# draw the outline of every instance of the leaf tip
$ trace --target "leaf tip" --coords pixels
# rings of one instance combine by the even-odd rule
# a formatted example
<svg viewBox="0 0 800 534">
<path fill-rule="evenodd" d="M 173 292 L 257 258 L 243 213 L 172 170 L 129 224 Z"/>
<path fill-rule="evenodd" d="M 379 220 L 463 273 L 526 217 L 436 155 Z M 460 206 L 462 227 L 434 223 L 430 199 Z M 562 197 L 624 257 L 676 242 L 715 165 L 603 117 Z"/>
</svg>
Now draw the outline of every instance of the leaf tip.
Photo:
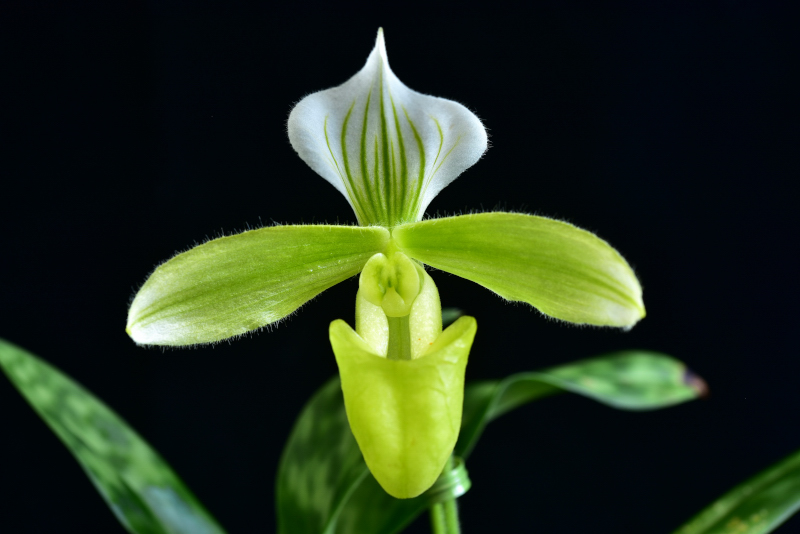
<svg viewBox="0 0 800 534">
<path fill-rule="evenodd" d="M 707 398 L 710 393 L 708 386 L 704 379 L 687 368 L 684 372 L 683 381 L 689 387 L 694 390 L 698 397 L 703 398 Z"/>
</svg>

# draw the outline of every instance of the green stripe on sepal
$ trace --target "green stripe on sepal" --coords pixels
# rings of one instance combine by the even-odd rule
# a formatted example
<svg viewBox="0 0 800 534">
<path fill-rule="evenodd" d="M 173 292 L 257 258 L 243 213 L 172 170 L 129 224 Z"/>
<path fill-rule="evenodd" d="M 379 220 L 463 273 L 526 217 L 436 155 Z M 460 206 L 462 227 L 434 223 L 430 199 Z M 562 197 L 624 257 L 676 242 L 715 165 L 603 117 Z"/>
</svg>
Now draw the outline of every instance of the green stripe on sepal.
<svg viewBox="0 0 800 534">
<path fill-rule="evenodd" d="M 187 345 L 217 341 L 251 331 L 282 319 L 324 290 L 358 273 L 371 256 L 384 250 L 388 242 L 389 234 L 385 228 L 323 225 L 279 226 L 259 229 L 213 240 L 174 257 L 157 268 L 136 295 L 128 314 L 127 331 L 137 343 L 160 345 Z"/>
<path fill-rule="evenodd" d="M 399 223 L 419 220 L 430 201 L 462 172 L 476 162 L 487 148 L 487 135 L 479 119 L 465 107 L 453 101 L 421 94 L 408 88 L 394 74 L 389 66 L 382 31 L 378 31 L 375 47 L 361 70 L 343 85 L 312 94 L 301 100 L 291 112 L 287 125 L 290 142 L 301 158 L 315 171 L 338 189 L 349 201 L 361 224 L 392 226 Z"/>
<path fill-rule="evenodd" d="M 434 267 L 468 279 L 480 284 L 509 300 L 526 302 L 551 317 L 574 323 L 606 326 L 629 327 L 645 316 L 640 284 L 627 262 L 607 243 L 593 234 L 565 222 L 523 214 L 493 212 L 435 219 L 398 226 L 392 232 L 393 239 L 407 255 Z"/>
<path fill-rule="evenodd" d="M 89 392 L 53 367 L 24 350 L 0 339 L 0 366 L 14 385 L 80 464 L 113 513 L 128 532 L 136 534 L 225 534 L 222 529 L 161 457 L 117 415 Z M 57 487 L 67 488 L 68 484 L 49 485 L 42 480 L 42 492 L 48 498 L 58 498 Z M 30 439 L 6 433 L 4 439 Z M 47 510 L 47 502 L 43 499 L 37 506 L 42 510 Z M 5 475 L 2 483 L 12 485 L 14 480 Z M 28 475 L 34 477 L 40 474 L 34 466 Z M 69 531 L 69 525 L 61 525 L 59 532 Z M 7 457 L 5 461 L 17 461 Z"/>
</svg>

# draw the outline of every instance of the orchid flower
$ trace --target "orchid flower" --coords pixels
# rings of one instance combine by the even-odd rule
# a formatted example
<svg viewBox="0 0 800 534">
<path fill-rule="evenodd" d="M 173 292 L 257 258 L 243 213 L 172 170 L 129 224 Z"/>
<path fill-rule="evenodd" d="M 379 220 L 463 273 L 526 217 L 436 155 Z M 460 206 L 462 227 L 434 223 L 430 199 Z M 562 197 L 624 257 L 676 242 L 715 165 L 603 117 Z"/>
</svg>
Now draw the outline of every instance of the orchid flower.
<svg viewBox="0 0 800 534">
<path fill-rule="evenodd" d="M 134 298 L 128 314 L 127 333 L 141 345 L 196 345 L 242 335 L 283 319 L 324 290 L 360 272 L 354 329 L 339 319 L 330 325 L 330 339 L 339 369 L 347 414 L 352 430 L 371 472 L 386 491 L 399 499 L 417 496 L 433 484 L 454 448 L 460 427 L 465 366 L 477 325 L 473 317 L 462 317 L 443 332 L 438 290 L 423 265 L 446 271 L 480 284 L 507 300 L 527 303 L 548 316 L 572 323 L 629 328 L 645 315 L 640 286 L 630 266 L 609 244 L 591 233 L 561 221 L 519 213 L 492 212 L 422 220 L 427 205 L 446 186 L 480 158 L 487 148 L 487 134 L 480 120 L 464 106 L 452 101 L 418 93 L 405 86 L 389 68 L 382 30 L 364 67 L 344 84 L 306 96 L 293 108 L 288 121 L 289 141 L 302 159 L 346 197 L 358 218 L 359 226 L 321 225 L 272 226 L 211 240 L 176 256 L 157 267 Z"/>
</svg>

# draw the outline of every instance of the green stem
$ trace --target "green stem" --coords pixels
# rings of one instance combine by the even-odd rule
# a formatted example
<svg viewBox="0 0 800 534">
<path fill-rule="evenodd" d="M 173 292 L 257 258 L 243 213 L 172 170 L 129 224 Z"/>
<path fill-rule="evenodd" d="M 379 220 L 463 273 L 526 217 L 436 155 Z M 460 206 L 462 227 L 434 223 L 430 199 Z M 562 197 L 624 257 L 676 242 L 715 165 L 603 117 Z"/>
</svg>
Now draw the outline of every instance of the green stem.
<svg viewBox="0 0 800 534">
<path fill-rule="evenodd" d="M 434 534 L 442 534 L 447 532 L 447 524 L 445 518 L 444 509 L 442 504 L 435 504 L 430 507 L 431 528 Z"/>
<path fill-rule="evenodd" d="M 436 503 L 430 507 L 431 527 L 434 534 L 460 534 L 460 527 L 457 503 L 455 498 L 440 503 Z M 448 472 L 454 468 L 455 464 L 452 455 L 448 460 L 444 468 L 443 472 Z"/>
</svg>

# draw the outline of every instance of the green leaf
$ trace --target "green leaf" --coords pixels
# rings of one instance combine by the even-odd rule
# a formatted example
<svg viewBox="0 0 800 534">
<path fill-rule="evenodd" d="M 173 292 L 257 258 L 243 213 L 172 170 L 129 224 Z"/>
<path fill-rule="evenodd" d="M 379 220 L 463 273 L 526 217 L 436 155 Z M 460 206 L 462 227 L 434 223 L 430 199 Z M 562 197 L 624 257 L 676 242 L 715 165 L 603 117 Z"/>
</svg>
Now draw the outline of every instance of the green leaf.
<svg viewBox="0 0 800 534">
<path fill-rule="evenodd" d="M 584 360 L 538 372 L 529 372 L 512 375 L 501 381 L 489 381 L 472 384 L 466 389 L 462 428 L 454 454 L 464 457 L 468 456 L 488 422 L 524 404 L 556 393 L 571 392 L 590 398 L 614 408 L 625 410 L 640 411 L 659 409 L 695 399 L 706 394 L 707 389 L 703 380 L 687 370 L 683 363 L 666 355 L 648 351 L 622 351 L 601 357 Z"/>
<path fill-rule="evenodd" d="M 127 331 L 137 343 L 159 345 L 187 345 L 212 342 L 243 334 L 280 320 L 326 289 L 358 273 L 372 255 L 382 251 L 388 243 L 388 230 L 378 227 L 356 227 L 325 225 L 281 226 L 263 228 L 213 240 L 174 257 L 158 267 L 138 292 L 129 310 Z"/>
<path fill-rule="evenodd" d="M 334 534 L 392 534 L 398 532 L 430 505 L 425 494 L 412 499 L 394 499 L 383 491 L 367 469 L 348 425 L 338 378 L 333 378 L 317 393 L 303 410 L 287 443 L 278 473 L 278 505 L 279 533 L 286 534 L 296 532 Z M 688 372 L 682 363 L 670 357 L 652 352 L 626 351 L 557 367 L 536 373 L 523 373 L 500 380 L 466 385 L 461 434 L 453 454 L 464 457 L 469 455 L 486 424 L 495 418 L 525 403 L 550 395 L 567 391 L 587 396 L 613 407 L 630 410 L 657 409 L 696 398 L 705 392 L 703 381 Z"/>
<path fill-rule="evenodd" d="M 398 79 L 389 66 L 383 34 L 379 29 L 374 48 L 363 68 L 342 85 L 314 93 L 302 99 L 291 112 L 287 125 L 289 140 L 302 159 L 347 198 L 362 225 L 378 224 L 391 227 L 399 222 L 420 220 L 425 209 L 436 195 L 466 169 L 478 161 L 487 148 L 487 134 L 480 120 L 464 106 L 453 101 L 419 93 L 409 88 Z"/>
<path fill-rule="evenodd" d="M 22 349 L 0 339 L 0 365 L 14 385 L 75 457 L 118 519 L 129 532 L 137 534 L 224 534 L 223 530 L 184 485 L 163 459 L 117 415 L 82 387 L 54 368 Z"/>
<path fill-rule="evenodd" d="M 762 534 L 771 532 L 783 523 L 800 508 L 800 451 L 797 451 L 776 464 L 736 487 L 721 497 L 676 531 L 674 534 Z"/>
<path fill-rule="evenodd" d="M 564 222 L 530 215 L 494 212 L 434 219 L 401 225 L 393 229 L 392 237 L 406 254 L 433 267 L 461 276 L 482 285 L 509 300 L 526 302 L 549 316 L 573 323 L 623 327 L 629 327 L 645 316 L 640 284 L 627 262 L 607 243 L 593 234 Z"/>
<path fill-rule="evenodd" d="M 278 521 L 278 532 L 282 534 L 309 533 L 335 533 L 335 523 L 343 504 L 361 481 L 370 475 L 348 424 L 340 383 L 338 376 L 329 381 L 317 391 L 307 404 L 298 418 L 288 439 L 279 466 L 276 488 L 276 501 Z"/>
</svg>

